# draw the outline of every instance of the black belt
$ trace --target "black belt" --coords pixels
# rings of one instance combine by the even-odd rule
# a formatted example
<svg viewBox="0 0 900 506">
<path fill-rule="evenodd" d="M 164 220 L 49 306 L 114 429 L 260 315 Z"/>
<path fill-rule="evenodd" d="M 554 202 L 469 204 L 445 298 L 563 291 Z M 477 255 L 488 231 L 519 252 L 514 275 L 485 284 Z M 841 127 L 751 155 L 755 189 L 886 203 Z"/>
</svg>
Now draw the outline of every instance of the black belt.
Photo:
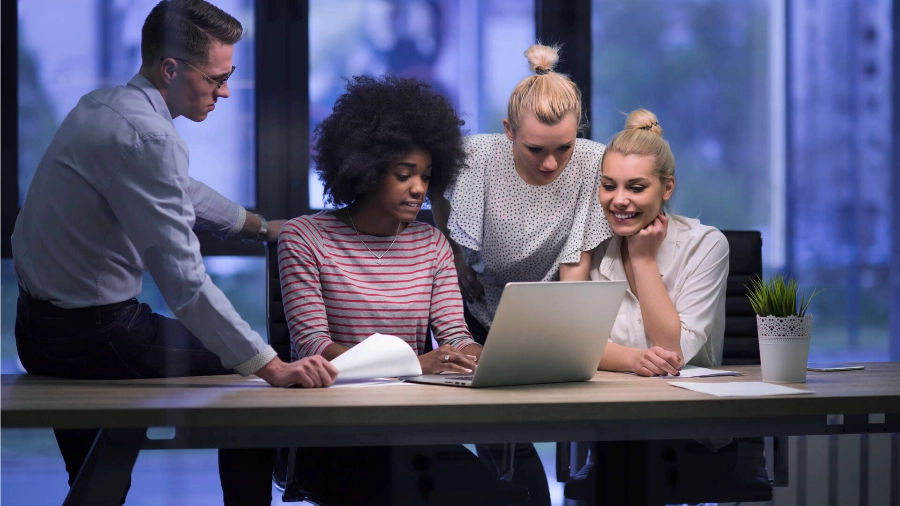
<svg viewBox="0 0 900 506">
<path fill-rule="evenodd" d="M 19 287 L 20 295 L 24 297 L 29 307 L 45 315 L 50 316 L 64 318 L 75 318 L 83 316 L 91 316 L 119 309 L 137 303 L 137 299 L 133 298 L 125 301 L 110 304 L 84 307 L 80 308 L 63 308 L 55 305 L 48 301 L 36 299 L 31 296 L 21 287 Z"/>
</svg>

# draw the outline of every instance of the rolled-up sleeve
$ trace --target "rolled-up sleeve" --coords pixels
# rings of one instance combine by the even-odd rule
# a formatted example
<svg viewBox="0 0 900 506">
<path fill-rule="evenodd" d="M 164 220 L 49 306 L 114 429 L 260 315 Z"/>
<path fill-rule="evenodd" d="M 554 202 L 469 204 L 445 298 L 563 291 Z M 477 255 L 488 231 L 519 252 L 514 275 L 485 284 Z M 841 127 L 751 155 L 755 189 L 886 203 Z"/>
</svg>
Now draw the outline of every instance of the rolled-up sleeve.
<svg viewBox="0 0 900 506">
<path fill-rule="evenodd" d="M 208 277 L 200 253 L 199 242 L 192 229 L 195 219 L 194 203 L 188 190 L 193 185 L 187 175 L 188 153 L 181 139 L 170 135 L 154 135 L 143 139 L 127 153 L 123 153 L 122 163 L 103 193 L 114 213 L 143 260 L 166 302 L 175 315 L 206 347 L 220 358 L 222 365 L 244 375 L 252 374 L 275 357 L 276 353 L 238 314 L 225 296 Z M 218 199 L 207 195 L 200 200 L 208 205 L 204 212 L 212 212 Z"/>
<path fill-rule="evenodd" d="M 714 230 L 705 235 L 688 258 L 697 259 L 696 269 L 687 269 L 684 284 L 673 302 L 681 321 L 682 329 L 680 343 L 685 362 L 689 362 L 700 353 L 707 349 L 711 350 L 713 355 L 721 356 L 722 342 L 722 329 L 714 327 L 723 326 L 727 280 L 729 268 L 729 248 L 727 240 L 721 232 Z M 698 357 L 700 364 L 719 365 L 715 356 Z M 708 339 L 714 340 L 709 347 L 705 347 Z"/>
<path fill-rule="evenodd" d="M 243 227 L 246 217 L 246 210 L 241 206 L 226 198 L 205 184 L 189 177 L 186 191 L 192 203 L 196 217 L 195 229 L 202 230 L 213 234 L 223 239 L 228 236 L 237 234 Z"/>
</svg>

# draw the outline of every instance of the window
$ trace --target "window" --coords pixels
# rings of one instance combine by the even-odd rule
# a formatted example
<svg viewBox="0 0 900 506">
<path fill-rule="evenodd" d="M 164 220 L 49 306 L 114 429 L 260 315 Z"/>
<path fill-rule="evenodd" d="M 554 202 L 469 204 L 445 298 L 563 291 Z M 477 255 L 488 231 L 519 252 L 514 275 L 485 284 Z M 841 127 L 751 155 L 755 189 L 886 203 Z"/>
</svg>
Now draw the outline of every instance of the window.
<svg viewBox="0 0 900 506">
<path fill-rule="evenodd" d="M 891 224 L 892 74 L 891 2 L 790 2 L 779 0 L 646 0 L 636 1 L 594 0 L 592 4 L 592 102 L 593 138 L 604 142 L 624 126 L 624 114 L 641 106 L 657 113 L 677 160 L 674 211 L 722 229 L 754 229 L 762 231 L 766 273 L 783 271 L 796 277 L 809 294 L 814 287 L 826 289 L 811 304 L 814 323 L 810 360 L 846 360 L 873 361 L 889 359 L 889 335 Z"/>
<path fill-rule="evenodd" d="M 86 2 L 59 2 L 52 0 L 31 0 L 18 2 L 18 110 L 19 142 L 18 151 L 19 205 L 24 201 L 29 183 L 40 159 L 62 120 L 83 95 L 97 88 L 124 85 L 140 68 L 140 30 L 145 18 L 158 0 L 143 0 L 131 2 L 93 2 L 95 8 L 86 8 Z M 245 38 L 235 46 L 234 63 L 239 69 L 229 81 L 230 98 L 201 125 L 182 118 L 175 119 L 176 127 L 190 149 L 192 176 L 246 207 L 254 207 L 256 203 L 255 139 L 254 0 L 221 0 L 214 3 L 240 20 L 246 31 Z M 208 257 L 206 261 L 208 273 L 254 330 L 265 336 L 265 261 L 263 257 Z M 2 355 L 0 365 L 3 373 L 19 373 L 13 329 L 18 291 L 11 258 L 2 261 Z M 141 300 L 148 303 L 157 311 L 171 316 L 151 278 L 146 274 Z M 75 32 L 69 28 L 74 25 L 86 28 Z M 51 38 L 48 33 L 67 34 Z"/>
<path fill-rule="evenodd" d="M 790 2 L 790 12 L 788 144 L 790 156 L 786 196 L 790 254 L 788 266 L 804 286 L 825 289 L 813 302 L 814 325 L 811 353 L 846 361 L 876 361 L 900 358 L 889 354 L 890 341 L 889 320 L 891 301 L 890 285 L 892 233 L 892 200 L 898 197 L 891 192 L 893 135 L 891 113 L 895 106 L 892 97 L 892 3 L 888 0 L 865 2 L 830 2 L 817 8 L 806 2 Z"/>
<path fill-rule="evenodd" d="M 143 0 L 128 2 L 60 2 L 56 0 L 19 1 L 19 73 L 19 204 L 24 201 L 29 184 L 40 159 L 61 122 L 83 95 L 97 88 L 124 85 L 140 69 L 140 28 L 157 0 Z M 182 118 L 175 119 L 176 127 L 191 151 L 191 176 L 206 183 L 227 197 L 247 207 L 256 206 L 255 148 L 253 0 L 220 0 L 215 4 L 238 18 L 248 33 L 244 40 L 235 46 L 234 62 L 238 70 L 228 82 L 232 96 L 201 125 Z M 67 35 L 49 36 L 54 33 Z"/>
<path fill-rule="evenodd" d="M 338 3 L 328 0 L 310 0 L 310 67 L 309 78 L 310 112 L 310 132 L 329 114 L 336 98 L 345 90 L 343 78 L 363 74 L 381 75 L 388 72 L 403 76 L 423 79 L 448 96 L 465 121 L 469 133 L 501 132 L 509 94 L 517 82 L 527 74 L 528 68 L 522 53 L 534 40 L 534 1 L 502 0 L 473 1 L 455 0 L 427 0 L 387 1 L 349 0 Z M 323 209 L 322 186 L 312 166 L 309 177 L 309 200 L 311 209 Z"/>
<path fill-rule="evenodd" d="M 612 0 L 595 0 L 592 6 L 593 57 L 592 96 L 592 135 L 602 143 L 624 127 L 625 114 L 640 107 L 655 112 L 675 155 L 677 188 L 672 207 L 677 214 L 696 218 L 721 229 L 755 229 L 763 231 L 766 266 L 778 268 L 784 265 L 781 251 L 783 211 L 774 197 L 783 182 L 776 169 L 783 166 L 783 148 L 773 133 L 783 135 L 782 118 L 772 107 L 783 105 L 783 81 L 774 67 L 783 60 L 771 55 L 779 50 L 776 39 L 778 14 L 773 2 L 761 0 L 739 2 L 694 0 L 623 2 Z"/>
</svg>

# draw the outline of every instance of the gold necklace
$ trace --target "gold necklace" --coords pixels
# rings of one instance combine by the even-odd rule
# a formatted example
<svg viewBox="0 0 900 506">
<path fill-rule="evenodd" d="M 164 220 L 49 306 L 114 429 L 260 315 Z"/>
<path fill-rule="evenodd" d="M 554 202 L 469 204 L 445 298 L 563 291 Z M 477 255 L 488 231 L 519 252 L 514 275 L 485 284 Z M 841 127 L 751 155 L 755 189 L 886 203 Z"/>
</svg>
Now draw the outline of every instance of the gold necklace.
<svg viewBox="0 0 900 506">
<path fill-rule="evenodd" d="M 382 265 L 382 259 L 393 246 L 399 234 L 402 221 L 398 223 L 398 227 L 393 240 L 387 249 L 380 256 L 374 253 L 365 242 L 362 238 L 352 219 L 352 216 L 348 208 L 346 208 L 349 219 L 352 227 L 360 240 L 366 248 L 377 260 L 377 264 Z"/>
</svg>

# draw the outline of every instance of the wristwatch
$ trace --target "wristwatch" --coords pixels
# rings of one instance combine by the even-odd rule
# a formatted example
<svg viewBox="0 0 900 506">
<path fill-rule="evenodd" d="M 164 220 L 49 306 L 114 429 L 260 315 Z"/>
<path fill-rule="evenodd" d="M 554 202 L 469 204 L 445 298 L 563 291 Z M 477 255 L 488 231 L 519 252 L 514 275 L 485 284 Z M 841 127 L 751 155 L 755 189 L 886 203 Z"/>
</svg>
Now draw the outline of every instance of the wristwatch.
<svg viewBox="0 0 900 506">
<path fill-rule="evenodd" d="M 257 234 L 252 239 L 256 241 L 263 242 L 267 240 L 268 225 L 267 221 L 262 215 L 256 214 L 259 219 L 261 223 L 260 228 Z"/>
</svg>

